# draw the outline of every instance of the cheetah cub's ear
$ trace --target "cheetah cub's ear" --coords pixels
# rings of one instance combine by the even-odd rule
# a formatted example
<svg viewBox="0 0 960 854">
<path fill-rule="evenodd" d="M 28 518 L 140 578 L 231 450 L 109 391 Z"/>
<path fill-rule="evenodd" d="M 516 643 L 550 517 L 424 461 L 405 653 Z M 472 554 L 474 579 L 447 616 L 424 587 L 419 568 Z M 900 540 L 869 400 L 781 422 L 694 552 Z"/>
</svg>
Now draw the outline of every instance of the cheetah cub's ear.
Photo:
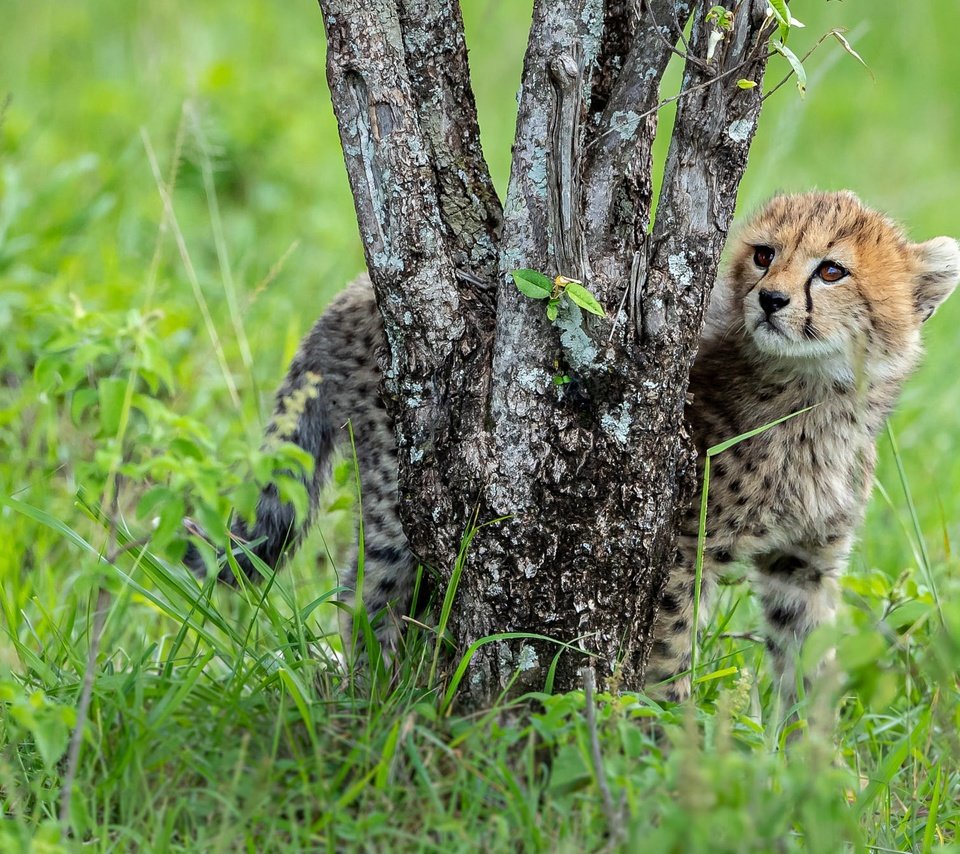
<svg viewBox="0 0 960 854">
<path fill-rule="evenodd" d="M 953 291 L 960 277 L 960 246 L 955 239 L 947 237 L 939 237 L 912 247 L 917 261 L 917 269 L 914 288 L 914 302 L 922 321 L 927 321 Z"/>
</svg>

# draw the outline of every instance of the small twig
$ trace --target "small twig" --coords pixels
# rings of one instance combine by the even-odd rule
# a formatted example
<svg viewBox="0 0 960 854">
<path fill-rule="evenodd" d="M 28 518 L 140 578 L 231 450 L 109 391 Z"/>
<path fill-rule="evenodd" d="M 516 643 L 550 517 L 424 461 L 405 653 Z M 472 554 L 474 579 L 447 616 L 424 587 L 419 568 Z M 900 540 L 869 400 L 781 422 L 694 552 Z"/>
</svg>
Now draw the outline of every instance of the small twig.
<svg viewBox="0 0 960 854">
<path fill-rule="evenodd" d="M 163 181 L 156 156 L 146 128 L 141 127 L 141 136 L 150 169 L 163 205 L 164 212 L 174 237 L 185 273 L 200 311 L 228 392 L 234 406 L 237 410 L 241 410 L 241 403 L 234 379 L 226 359 L 222 343 L 205 297 L 174 208 L 171 191 Z"/>
<path fill-rule="evenodd" d="M 673 18 L 674 24 L 677 29 L 680 41 L 685 51 L 689 54 L 690 52 L 690 48 L 689 43 L 684 33 L 684 27 L 680 25 L 677 6 L 675 3 L 672 8 L 673 10 Z"/>
<path fill-rule="evenodd" d="M 457 279 L 467 284 L 486 288 L 491 287 L 491 283 L 472 272 L 457 266 L 453 272 Z"/>
<path fill-rule="evenodd" d="M 101 586 L 98 591 L 93 623 L 74 729 L 70 740 L 61 794 L 59 818 L 65 832 L 69 832 L 73 786 L 78 768 L 84 730 L 88 717 L 99 651 L 112 598 L 111 593 Z M 151 540 L 150 534 L 118 546 L 120 475 L 114 474 L 109 484 L 110 491 L 109 502 L 112 510 L 109 521 L 107 549 L 102 559 L 112 566 L 122 554 L 145 545 Z"/>
<path fill-rule="evenodd" d="M 287 249 L 271 267 L 267 273 L 255 287 L 252 291 L 248 301 L 247 310 L 253 304 L 263 291 L 265 291 L 280 273 L 291 255 L 297 250 L 300 244 L 300 240 L 298 239 L 293 241 Z"/>
<path fill-rule="evenodd" d="M 801 65 L 830 37 L 834 35 L 837 30 L 835 29 L 823 34 L 818 41 L 801 57 L 800 62 Z M 764 101 L 790 80 L 795 75 L 792 67 L 785 77 L 772 88 L 761 96 L 761 102 Z"/>
<path fill-rule="evenodd" d="M 105 555 L 105 560 L 112 565 L 122 555 L 127 552 L 145 545 L 149 543 L 153 534 L 149 534 L 130 541 L 124 544 L 116 546 Z"/>
<path fill-rule="evenodd" d="M 752 55 L 736 66 L 701 83 L 695 85 L 669 98 L 662 100 L 654 107 L 630 119 L 630 124 L 639 124 L 642 120 L 653 114 L 658 112 L 666 106 L 722 80 L 736 73 L 746 66 L 755 61 L 756 57 Z M 623 130 L 621 126 L 613 125 L 588 143 L 584 149 L 590 149 L 599 141 L 613 132 Z M 776 51 L 770 51 L 765 58 L 769 59 L 776 54 Z"/>
<path fill-rule="evenodd" d="M 634 252 L 631 265 L 630 279 L 622 297 L 612 323 L 610 333 L 608 337 L 608 345 L 611 343 L 622 313 L 627 301 L 632 295 L 636 293 L 636 289 L 639 285 L 640 256 L 640 252 Z"/>
<path fill-rule="evenodd" d="M 604 808 L 611 836 L 615 842 L 622 840 L 625 836 L 621 812 L 615 807 L 613 798 L 604 769 L 597 725 L 594 701 L 595 687 L 595 672 L 593 667 L 583 667 L 583 680 L 585 700 L 585 713 L 590 742 L 590 750 L 594 773 L 602 796 Z"/>
<path fill-rule="evenodd" d="M 98 592 L 96 608 L 81 693 L 77 709 L 76 723 L 70 742 L 61 794 L 60 811 L 60 822 L 65 830 L 69 828 L 73 785 L 78 767 L 83 734 L 88 714 L 97 659 L 111 597 L 108 591 L 102 588 Z"/>
<path fill-rule="evenodd" d="M 662 43 L 674 54 L 703 70 L 708 70 L 710 65 L 692 54 L 681 30 L 680 31 L 680 38 L 684 45 L 685 51 L 678 50 L 663 34 L 660 29 L 660 26 L 654 14 L 652 0 L 646 4 L 646 9 L 653 24 L 653 28 L 655 33 Z"/>
</svg>

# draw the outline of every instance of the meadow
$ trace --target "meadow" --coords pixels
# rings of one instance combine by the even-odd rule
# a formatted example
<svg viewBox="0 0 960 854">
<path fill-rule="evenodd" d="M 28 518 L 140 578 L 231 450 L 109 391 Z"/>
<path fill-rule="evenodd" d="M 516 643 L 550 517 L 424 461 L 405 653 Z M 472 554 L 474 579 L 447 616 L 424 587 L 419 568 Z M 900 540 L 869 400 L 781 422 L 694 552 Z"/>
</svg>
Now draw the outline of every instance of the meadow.
<svg viewBox="0 0 960 854">
<path fill-rule="evenodd" d="M 446 694 L 455 661 L 436 667 L 434 634 L 414 631 L 396 678 L 373 684 L 341 676 L 334 659 L 337 579 L 352 540 L 353 476 L 349 461 L 340 464 L 308 544 L 267 587 L 240 593 L 197 587 L 178 565 L 180 520 L 187 509 L 215 531 L 232 506 L 247 507 L 284 452 L 258 450 L 272 395 L 302 334 L 364 263 L 324 75 L 323 21 L 313 0 L 0 2 L 0 316 L 0 851 L 400 850 L 933 851 L 960 845 L 960 561 L 960 380 L 955 353 L 960 297 L 956 296 L 928 324 L 926 362 L 906 389 L 881 448 L 877 485 L 844 588 L 836 671 L 827 675 L 810 703 L 838 702 L 836 726 L 821 708 L 802 739 L 790 738 L 764 666 L 757 610 L 743 584 L 725 587 L 717 620 L 704 640 L 696 704 L 661 707 L 637 695 L 535 694 L 524 707 L 505 699 L 487 713 L 462 715 Z M 868 0 L 792 3 L 805 28 L 790 36 L 801 55 L 831 28 L 843 26 L 869 73 L 830 38 L 809 59 L 806 98 L 789 82 L 767 101 L 738 206 L 746 212 L 777 190 L 849 188 L 908 225 L 913 239 L 960 233 L 960 104 L 955 93 L 960 70 L 951 4 Z M 530 2 L 463 0 L 480 121 L 495 183 L 504 191 Z M 768 87 L 789 70 L 774 60 Z"/>
</svg>

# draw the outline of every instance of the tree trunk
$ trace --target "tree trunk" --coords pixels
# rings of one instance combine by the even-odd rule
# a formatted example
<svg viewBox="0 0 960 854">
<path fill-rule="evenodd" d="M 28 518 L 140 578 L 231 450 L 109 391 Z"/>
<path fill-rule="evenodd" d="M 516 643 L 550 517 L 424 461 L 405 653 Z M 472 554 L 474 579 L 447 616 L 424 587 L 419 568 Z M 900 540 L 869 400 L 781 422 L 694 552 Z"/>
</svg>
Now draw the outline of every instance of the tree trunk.
<svg viewBox="0 0 960 854">
<path fill-rule="evenodd" d="M 600 676 L 630 690 L 640 687 L 661 585 L 675 552 L 676 518 L 695 487 L 695 464 L 683 417 L 690 366 L 760 108 L 759 88 L 739 88 L 738 79 L 761 81 L 770 31 L 764 0 L 727 0 L 735 20 L 708 63 L 708 5 L 685 0 L 536 0 L 524 68 L 509 190 L 502 211 L 482 155 L 457 0 L 320 0 L 328 39 L 328 77 L 368 264 L 390 347 L 383 377 L 400 449 L 401 510 L 407 536 L 420 559 L 448 578 L 470 523 L 484 524 L 474 539 L 458 589 L 452 631 L 462 651 L 481 638 L 505 632 L 545 635 L 590 653 Z M 519 688 L 542 688 L 560 646 L 524 637 L 487 643 L 475 653 L 465 688 L 469 702 L 485 702 L 519 674 Z M 681 96 L 653 230 L 651 160 L 661 77 L 677 42 L 687 55 Z M 607 310 L 603 319 L 568 304 L 551 324 L 542 303 L 520 295 L 509 274 L 523 266 L 582 280 Z M 566 648 L 557 663 L 554 686 L 564 690 L 578 684 L 584 653 Z"/>
</svg>

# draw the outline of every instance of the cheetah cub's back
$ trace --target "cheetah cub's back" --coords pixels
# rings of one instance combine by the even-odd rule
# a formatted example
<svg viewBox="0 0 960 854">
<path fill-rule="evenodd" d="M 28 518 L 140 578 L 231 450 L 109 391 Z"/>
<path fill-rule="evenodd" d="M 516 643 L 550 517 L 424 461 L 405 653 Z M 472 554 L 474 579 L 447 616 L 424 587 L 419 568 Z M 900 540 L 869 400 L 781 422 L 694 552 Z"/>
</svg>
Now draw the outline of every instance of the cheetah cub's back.
<svg viewBox="0 0 960 854">
<path fill-rule="evenodd" d="M 692 402 L 687 411 L 701 457 L 710 446 L 803 410 L 807 411 L 728 450 L 712 462 L 702 597 L 708 601 L 718 574 L 731 560 L 749 563 L 767 622 L 767 648 L 777 671 L 793 685 L 792 665 L 798 645 L 816 626 L 832 617 L 837 596 L 837 578 L 844 567 L 872 485 L 876 438 L 921 353 L 920 328 L 953 290 L 960 275 L 960 248 L 955 240 L 944 237 L 918 244 L 910 243 L 896 223 L 865 207 L 851 192 L 783 196 L 773 199 L 730 240 L 727 273 L 715 287 L 691 381 Z M 647 684 L 660 681 L 668 696 L 678 699 L 689 693 L 690 637 L 698 500 L 685 517 L 678 563 L 671 571 L 658 618 Z"/>
</svg>

